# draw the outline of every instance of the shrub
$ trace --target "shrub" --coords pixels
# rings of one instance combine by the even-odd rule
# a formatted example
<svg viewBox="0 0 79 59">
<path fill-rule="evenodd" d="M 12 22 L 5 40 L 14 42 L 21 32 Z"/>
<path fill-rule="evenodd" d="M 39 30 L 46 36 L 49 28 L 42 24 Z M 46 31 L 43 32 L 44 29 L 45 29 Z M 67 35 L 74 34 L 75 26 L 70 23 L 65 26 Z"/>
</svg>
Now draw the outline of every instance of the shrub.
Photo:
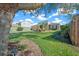
<svg viewBox="0 0 79 59">
<path fill-rule="evenodd" d="M 19 45 L 18 48 L 18 50 L 22 51 L 23 50 L 27 48 L 27 46 L 25 45 Z"/>
<path fill-rule="evenodd" d="M 17 30 L 18 31 L 22 31 L 24 29 L 22 27 L 18 27 Z"/>
</svg>

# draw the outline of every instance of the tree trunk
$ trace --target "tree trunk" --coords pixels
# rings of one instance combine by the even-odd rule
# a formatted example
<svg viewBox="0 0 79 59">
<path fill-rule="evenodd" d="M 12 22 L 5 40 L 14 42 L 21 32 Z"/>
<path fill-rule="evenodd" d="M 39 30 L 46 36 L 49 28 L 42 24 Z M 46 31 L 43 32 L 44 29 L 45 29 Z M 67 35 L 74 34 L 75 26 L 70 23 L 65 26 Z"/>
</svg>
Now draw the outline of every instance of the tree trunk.
<svg viewBox="0 0 79 59">
<path fill-rule="evenodd" d="M 29 10 L 34 10 L 41 7 L 42 6 L 44 5 L 41 3 L 38 4 L 0 4 L 0 56 L 4 56 L 7 55 L 8 47 L 8 38 L 11 25 L 11 22 L 15 12 L 16 11 L 20 9 Z M 13 11 L 13 12 L 12 13 L 12 11 Z"/>
<path fill-rule="evenodd" d="M 13 17 L 12 13 L 1 11 L 0 16 L 0 56 L 6 56 L 8 51 L 8 38 L 11 25 L 11 22 Z"/>
</svg>

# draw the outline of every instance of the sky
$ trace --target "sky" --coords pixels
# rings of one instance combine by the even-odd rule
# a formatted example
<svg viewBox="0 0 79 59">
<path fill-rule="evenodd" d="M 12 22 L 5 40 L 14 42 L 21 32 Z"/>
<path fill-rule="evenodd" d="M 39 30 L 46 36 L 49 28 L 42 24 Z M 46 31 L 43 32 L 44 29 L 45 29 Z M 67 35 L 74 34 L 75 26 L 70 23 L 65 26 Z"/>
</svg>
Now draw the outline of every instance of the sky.
<svg viewBox="0 0 79 59">
<path fill-rule="evenodd" d="M 36 17 L 32 15 L 28 12 L 27 11 L 25 15 L 23 11 L 19 11 L 16 13 L 14 18 L 13 19 L 13 23 L 15 23 L 23 21 L 29 21 L 33 23 L 34 24 L 36 24 L 41 21 L 48 20 L 48 22 L 59 23 L 62 25 L 69 23 L 71 19 L 70 17 L 71 16 L 67 14 L 63 14 L 59 15 L 58 12 L 59 9 L 57 8 L 52 8 L 51 12 L 49 13 L 47 13 L 47 17 L 45 17 L 45 13 L 44 12 L 40 12 L 42 13 L 40 14 Z M 78 10 L 74 10 L 72 14 L 79 14 L 79 11 Z M 43 11 L 42 9 L 41 11 Z"/>
</svg>

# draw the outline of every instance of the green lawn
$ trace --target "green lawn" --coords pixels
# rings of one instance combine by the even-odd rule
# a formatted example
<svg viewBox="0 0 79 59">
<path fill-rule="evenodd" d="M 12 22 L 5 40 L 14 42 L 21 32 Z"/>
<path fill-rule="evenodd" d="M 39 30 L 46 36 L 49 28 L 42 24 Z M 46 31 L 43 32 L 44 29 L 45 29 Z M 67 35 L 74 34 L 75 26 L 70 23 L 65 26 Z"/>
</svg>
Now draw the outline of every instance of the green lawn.
<svg viewBox="0 0 79 59">
<path fill-rule="evenodd" d="M 20 41 L 22 39 L 28 39 L 33 41 L 41 48 L 43 55 L 48 56 L 53 56 L 51 55 L 56 56 L 70 56 L 75 55 L 73 56 L 78 55 L 79 55 L 79 48 L 66 43 L 56 39 L 51 36 L 55 34 L 52 34 L 55 32 L 22 32 L 20 33 L 14 33 L 10 34 L 10 40 L 13 41 Z"/>
</svg>

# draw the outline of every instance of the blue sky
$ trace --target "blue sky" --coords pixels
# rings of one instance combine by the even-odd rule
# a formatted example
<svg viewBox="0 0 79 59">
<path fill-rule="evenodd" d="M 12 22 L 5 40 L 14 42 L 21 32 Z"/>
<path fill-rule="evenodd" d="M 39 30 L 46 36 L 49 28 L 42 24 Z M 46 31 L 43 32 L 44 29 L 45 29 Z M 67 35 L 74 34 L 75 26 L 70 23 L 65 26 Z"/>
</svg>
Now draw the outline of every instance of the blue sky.
<svg viewBox="0 0 79 59">
<path fill-rule="evenodd" d="M 44 12 L 43 14 L 44 11 L 40 13 L 42 14 L 40 14 L 36 17 L 32 15 L 29 14 L 31 13 L 26 12 L 26 14 L 23 13 L 23 11 L 19 11 L 16 13 L 14 18 L 13 19 L 13 23 L 16 23 L 23 20 L 29 20 L 34 24 L 38 23 L 39 21 L 48 20 L 48 22 L 60 23 L 62 25 L 67 23 L 70 22 L 71 18 L 70 20 L 70 15 L 66 14 L 60 15 L 58 13 L 58 8 L 52 8 L 51 12 L 49 13 L 47 13 L 47 17 L 46 18 Z M 72 14 L 79 14 L 79 11 L 78 10 L 74 10 Z M 41 9 L 41 11 L 42 11 L 42 10 Z"/>
</svg>

